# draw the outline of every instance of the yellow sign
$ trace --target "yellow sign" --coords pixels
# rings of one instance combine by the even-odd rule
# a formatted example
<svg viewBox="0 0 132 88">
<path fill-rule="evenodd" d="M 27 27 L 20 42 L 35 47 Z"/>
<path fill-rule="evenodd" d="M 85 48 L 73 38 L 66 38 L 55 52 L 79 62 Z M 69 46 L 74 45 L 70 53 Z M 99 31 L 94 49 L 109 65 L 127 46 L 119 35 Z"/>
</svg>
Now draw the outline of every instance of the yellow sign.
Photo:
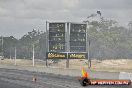
<svg viewBox="0 0 132 88">
<path fill-rule="evenodd" d="M 85 59 L 86 58 L 85 54 L 69 54 L 69 58 L 73 58 L 72 59 L 76 58 L 81 59 Z"/>
<path fill-rule="evenodd" d="M 64 53 L 58 53 L 51 52 L 47 53 L 47 58 L 50 59 L 66 59 L 66 54 Z"/>
<path fill-rule="evenodd" d="M 68 56 L 69 59 L 86 59 L 87 56 L 86 53 L 69 53 Z"/>
</svg>

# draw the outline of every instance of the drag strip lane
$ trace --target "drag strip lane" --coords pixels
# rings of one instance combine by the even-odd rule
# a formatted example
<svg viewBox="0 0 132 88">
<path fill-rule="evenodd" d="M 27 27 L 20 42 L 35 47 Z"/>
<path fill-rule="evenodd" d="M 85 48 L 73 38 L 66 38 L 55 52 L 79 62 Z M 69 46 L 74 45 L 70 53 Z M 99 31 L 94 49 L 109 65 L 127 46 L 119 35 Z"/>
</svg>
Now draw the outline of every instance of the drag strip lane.
<svg viewBox="0 0 132 88">
<path fill-rule="evenodd" d="M 83 87 L 82 87 L 78 81 L 78 79 L 73 77 L 67 76 L 57 75 L 45 73 L 33 72 L 22 70 L 15 70 L 9 69 L 11 70 L 7 69 L 0 69 L 0 80 L 2 80 L 8 83 L 10 83 L 22 86 L 29 86 L 26 88 L 30 87 L 28 88 L 32 87 L 30 88 L 85 88 Z M 132 88 L 132 86 L 94 86 L 88 85 L 90 86 L 84 87 L 87 88 Z M 37 82 L 35 83 L 36 82 L 32 82 L 32 78 L 34 74 L 37 78 Z M 8 88 L 10 88 L 9 86 Z"/>
</svg>

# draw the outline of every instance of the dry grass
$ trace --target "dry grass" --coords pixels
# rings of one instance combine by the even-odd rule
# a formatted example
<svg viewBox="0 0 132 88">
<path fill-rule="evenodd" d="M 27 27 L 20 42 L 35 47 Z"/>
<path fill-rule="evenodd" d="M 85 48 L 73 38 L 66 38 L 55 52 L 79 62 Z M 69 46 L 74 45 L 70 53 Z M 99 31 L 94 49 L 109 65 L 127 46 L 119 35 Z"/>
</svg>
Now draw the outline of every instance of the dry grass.
<svg viewBox="0 0 132 88">
<path fill-rule="evenodd" d="M 25 66 L 32 66 L 32 60 L 20 59 L 16 59 L 16 65 Z M 3 59 L 5 60 L 0 60 L 0 64 L 10 65 L 14 65 L 15 64 L 15 60 L 13 59 L 9 60 L 11 59 Z M 35 65 L 38 66 L 44 66 L 44 62 L 39 61 L 35 61 Z"/>
<path fill-rule="evenodd" d="M 92 61 L 92 68 L 90 68 L 96 71 L 111 71 L 118 72 L 123 71 L 132 72 L 132 60 L 128 59 L 111 60 L 104 60 L 100 61 L 95 59 L 93 60 Z M 88 65 L 87 67 L 87 60 L 70 60 L 69 63 L 70 68 L 73 69 L 81 69 L 83 67 L 87 69 Z M 66 66 L 66 60 L 61 60 L 57 63 L 53 63 L 53 61 L 49 60 L 48 61 L 48 65 L 54 67 L 65 68 Z M 17 59 L 16 61 L 17 65 L 24 66 L 32 66 L 32 60 L 21 59 Z M 2 60 L 0 60 L 0 64 L 14 65 L 14 60 L 6 59 Z M 35 66 L 45 66 L 45 62 L 43 61 L 35 61 Z"/>
<path fill-rule="evenodd" d="M 132 72 L 132 60 L 128 59 L 120 59 L 118 60 L 102 60 L 104 61 L 94 60 L 92 62 L 92 69 L 94 69 L 100 71 L 114 71 L 115 73 L 115 71 L 118 72 L 124 71 L 131 72 Z"/>
<path fill-rule="evenodd" d="M 123 71 L 132 72 L 132 60 L 128 59 L 124 59 L 114 60 L 104 60 L 100 61 L 95 59 L 93 60 L 92 61 L 92 65 L 91 69 L 97 71 L 105 71 L 118 72 Z M 77 69 L 81 69 L 83 66 L 86 70 L 88 67 L 87 62 L 89 61 L 85 60 L 70 60 L 70 68 Z M 65 60 L 61 60 L 58 64 L 59 67 L 65 67 L 66 63 L 66 61 Z"/>
</svg>

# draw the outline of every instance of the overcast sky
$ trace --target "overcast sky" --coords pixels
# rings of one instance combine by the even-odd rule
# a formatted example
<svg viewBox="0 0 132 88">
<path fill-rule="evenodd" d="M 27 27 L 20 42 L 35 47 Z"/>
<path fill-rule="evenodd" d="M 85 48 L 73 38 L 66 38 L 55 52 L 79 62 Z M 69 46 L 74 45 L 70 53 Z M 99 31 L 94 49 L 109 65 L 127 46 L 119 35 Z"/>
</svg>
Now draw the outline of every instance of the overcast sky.
<svg viewBox="0 0 132 88">
<path fill-rule="evenodd" d="M 67 21 L 80 22 L 86 18 L 89 15 L 93 13 L 96 13 L 97 10 L 100 10 L 104 18 L 113 19 L 117 20 L 118 21 L 123 25 L 127 25 L 130 20 L 131 22 L 132 18 L 132 0 L 0 0 L 0 35 L 7 36 L 12 35 L 18 38 L 23 37 L 21 36 L 25 34 L 28 32 L 33 30 L 34 28 L 37 29 L 44 31 L 45 29 L 45 22 L 46 20 L 51 21 Z"/>
</svg>

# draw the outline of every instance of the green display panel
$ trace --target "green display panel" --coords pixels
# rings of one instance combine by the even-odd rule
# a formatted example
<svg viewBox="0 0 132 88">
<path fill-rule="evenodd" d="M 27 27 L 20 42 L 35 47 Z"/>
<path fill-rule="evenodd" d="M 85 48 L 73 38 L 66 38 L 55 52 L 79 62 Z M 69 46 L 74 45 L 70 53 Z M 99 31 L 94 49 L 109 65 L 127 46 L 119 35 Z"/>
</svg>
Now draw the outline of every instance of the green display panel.
<svg viewBox="0 0 132 88">
<path fill-rule="evenodd" d="M 71 23 L 70 28 L 70 52 L 86 52 L 86 36 L 87 38 L 86 33 L 86 24 L 77 24 Z"/>
<path fill-rule="evenodd" d="M 52 52 L 64 52 L 65 50 L 65 23 L 49 23 L 49 51 Z"/>
</svg>

